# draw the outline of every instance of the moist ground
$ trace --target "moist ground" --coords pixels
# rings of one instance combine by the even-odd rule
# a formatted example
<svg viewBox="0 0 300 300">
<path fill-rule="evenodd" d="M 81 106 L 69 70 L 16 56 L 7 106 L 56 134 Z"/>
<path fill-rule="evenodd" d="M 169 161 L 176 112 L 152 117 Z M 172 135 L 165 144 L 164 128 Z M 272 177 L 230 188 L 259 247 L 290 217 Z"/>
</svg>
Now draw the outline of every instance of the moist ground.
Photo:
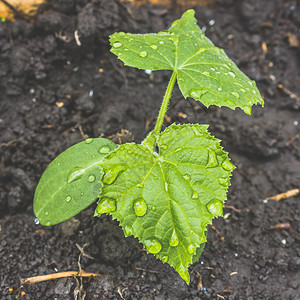
<svg viewBox="0 0 300 300">
<path fill-rule="evenodd" d="M 191 281 L 188 287 L 174 270 L 145 252 L 140 244 L 133 237 L 125 238 L 120 227 L 108 217 L 93 218 L 94 205 L 66 223 L 51 227 L 35 225 L 32 209 L 33 193 L 39 179 L 49 162 L 63 150 L 87 137 L 112 136 L 115 142 L 131 141 L 131 133 L 136 142 L 140 142 L 153 125 L 171 72 L 162 71 L 147 75 L 144 71 L 124 67 L 109 51 L 108 36 L 115 31 L 134 32 L 156 32 L 169 26 L 182 13 L 148 5 L 138 8 L 123 5 L 118 1 L 77 1 L 54 2 L 32 24 L 25 21 L 0 23 L 0 168 L 0 210 L 0 291 L 1 299 L 14 299 L 18 294 L 25 299 L 74 299 L 74 292 L 83 295 L 86 291 L 86 299 L 233 299 L 299 299 L 300 280 L 299 219 L 299 196 L 279 201 L 260 201 L 267 197 L 299 187 L 300 177 L 299 127 L 300 89 L 299 43 L 300 10 L 295 1 L 273 0 L 217 1 L 213 7 L 196 7 L 196 17 L 201 28 L 206 29 L 207 36 L 218 46 L 224 48 L 228 54 L 247 75 L 256 81 L 265 101 L 265 108 L 255 107 L 252 116 L 245 115 L 242 111 L 211 107 L 207 109 L 191 99 L 184 100 L 178 90 L 174 91 L 165 125 L 173 122 L 210 124 L 210 133 L 223 140 L 222 144 L 236 166 L 224 213 L 227 218 L 215 220 L 209 231 L 207 245 L 199 262 L 190 267 Z M 83 257 L 80 261 L 82 270 L 101 274 L 101 278 L 83 279 L 83 286 L 73 278 L 48 281 L 20 287 L 20 278 L 66 271 L 77 271 L 80 252 L 76 244 L 84 248 L 85 253 L 95 258 Z M 81 46 L 74 39 L 74 30 L 78 30 Z M 286 224 L 279 230 L 278 224 Z"/>
</svg>

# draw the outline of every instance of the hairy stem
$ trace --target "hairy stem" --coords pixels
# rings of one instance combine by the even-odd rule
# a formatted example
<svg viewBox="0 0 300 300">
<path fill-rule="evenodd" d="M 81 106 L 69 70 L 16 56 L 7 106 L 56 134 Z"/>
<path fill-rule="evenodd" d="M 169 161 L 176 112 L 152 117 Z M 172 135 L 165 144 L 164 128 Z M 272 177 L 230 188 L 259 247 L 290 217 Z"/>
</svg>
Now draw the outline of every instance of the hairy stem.
<svg viewBox="0 0 300 300">
<path fill-rule="evenodd" d="M 174 71 L 173 72 L 166 90 L 161 107 L 159 113 L 156 124 L 154 130 L 154 134 L 156 135 L 160 133 L 161 129 L 165 116 L 168 106 L 169 100 L 170 100 L 173 88 L 176 81 L 177 73 L 178 72 Z"/>
</svg>

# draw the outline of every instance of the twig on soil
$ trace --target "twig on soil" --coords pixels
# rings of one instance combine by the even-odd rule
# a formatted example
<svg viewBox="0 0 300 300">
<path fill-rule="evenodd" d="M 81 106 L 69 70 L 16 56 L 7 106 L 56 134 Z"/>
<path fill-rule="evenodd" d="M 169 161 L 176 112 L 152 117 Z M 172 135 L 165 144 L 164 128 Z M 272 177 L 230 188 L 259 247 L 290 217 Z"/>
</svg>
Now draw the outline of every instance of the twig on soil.
<svg viewBox="0 0 300 300">
<path fill-rule="evenodd" d="M 271 200 L 280 201 L 280 200 L 295 196 L 299 194 L 300 193 L 300 189 L 291 189 L 293 190 L 289 190 L 283 193 L 278 194 L 274 196 L 268 197 L 267 197 L 263 200 Z M 263 201 L 262 199 L 261 201 Z"/>
<path fill-rule="evenodd" d="M 20 280 L 22 285 L 27 284 L 31 284 L 45 281 L 62 278 L 76 276 L 89 277 L 93 277 L 102 276 L 102 274 L 85 272 L 85 271 L 75 271 L 65 271 L 67 272 L 62 272 L 45 275 L 36 276 L 22 279 Z"/>
<path fill-rule="evenodd" d="M 110 59 L 108 60 L 112 66 L 122 77 L 124 81 L 124 89 L 126 90 L 128 87 L 128 81 L 124 71 L 117 67 L 114 62 Z"/>
<path fill-rule="evenodd" d="M 141 271 L 145 271 L 146 272 L 158 274 L 159 272 L 158 271 L 150 270 L 146 269 L 133 266 L 134 269 Z"/>
<path fill-rule="evenodd" d="M 122 288 L 118 287 L 118 293 L 120 296 L 122 300 L 126 300 L 125 299 L 122 294 L 121 289 Z"/>
<path fill-rule="evenodd" d="M 76 246 L 79 250 L 82 256 L 88 258 L 92 260 L 97 260 L 97 259 L 89 255 L 84 252 L 84 248 L 89 244 L 84 244 L 82 248 L 80 245 L 76 244 Z"/>
<path fill-rule="evenodd" d="M 300 97 L 295 94 L 289 90 L 281 84 L 278 84 L 278 88 L 282 90 L 285 93 L 292 99 L 295 99 L 296 101 L 300 101 Z"/>
<path fill-rule="evenodd" d="M 77 46 L 81 46 L 81 44 L 78 33 L 78 32 L 77 28 L 74 32 L 74 38 L 77 45 Z"/>
<path fill-rule="evenodd" d="M 232 210 L 238 213 L 241 213 L 241 210 L 238 209 L 233 206 L 225 205 L 224 207 Z"/>
<path fill-rule="evenodd" d="M 197 272 L 198 277 L 197 288 L 198 291 L 203 291 L 202 274 L 201 276 L 201 274 Z"/>
<path fill-rule="evenodd" d="M 274 226 L 269 227 L 269 230 L 286 229 L 289 229 L 290 227 L 290 223 L 280 223 Z"/>
<path fill-rule="evenodd" d="M 292 138 L 285 143 L 286 148 L 287 147 L 291 145 L 294 141 L 300 138 L 300 132 L 297 134 Z"/>
</svg>

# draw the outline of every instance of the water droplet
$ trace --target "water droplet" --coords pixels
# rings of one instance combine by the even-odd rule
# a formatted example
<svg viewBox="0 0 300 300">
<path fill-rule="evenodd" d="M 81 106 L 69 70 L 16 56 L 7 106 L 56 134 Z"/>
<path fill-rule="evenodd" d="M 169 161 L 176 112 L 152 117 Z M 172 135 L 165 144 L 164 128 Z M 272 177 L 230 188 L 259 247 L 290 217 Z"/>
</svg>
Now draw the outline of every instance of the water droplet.
<svg viewBox="0 0 300 300">
<path fill-rule="evenodd" d="M 168 191 L 168 184 L 169 183 L 165 182 L 165 190 Z"/>
<path fill-rule="evenodd" d="M 86 142 L 84 143 L 89 144 L 93 142 L 93 138 L 89 138 L 84 141 Z"/>
<path fill-rule="evenodd" d="M 102 181 L 106 184 L 112 184 L 116 179 L 120 172 L 124 171 L 124 166 L 118 166 L 112 169 L 109 169 L 105 174 Z"/>
<path fill-rule="evenodd" d="M 192 255 L 193 254 L 195 253 L 197 246 L 195 244 L 191 243 L 192 244 L 189 244 L 187 249 L 188 253 Z"/>
<path fill-rule="evenodd" d="M 97 151 L 100 153 L 105 154 L 110 152 L 110 148 L 107 146 L 103 146 Z"/>
<path fill-rule="evenodd" d="M 215 71 L 215 68 L 211 67 L 210 70 Z"/>
<path fill-rule="evenodd" d="M 71 170 L 68 175 L 67 180 L 68 183 L 70 183 L 81 178 L 84 174 L 85 169 L 83 169 L 79 167 L 76 167 L 72 169 Z"/>
<path fill-rule="evenodd" d="M 187 268 L 186 268 L 181 264 L 179 264 L 176 268 L 176 270 L 183 279 L 185 281 L 188 283 L 190 282 L 190 278 Z"/>
<path fill-rule="evenodd" d="M 228 74 L 233 77 L 236 77 L 235 73 L 231 71 L 229 71 Z"/>
<path fill-rule="evenodd" d="M 47 223 L 46 221 L 46 226 L 51 226 L 49 225 L 51 224 L 49 220 Z"/>
<path fill-rule="evenodd" d="M 158 46 L 154 44 L 150 46 L 152 49 L 157 50 L 158 48 Z"/>
<path fill-rule="evenodd" d="M 222 201 L 216 199 L 211 201 L 206 205 L 207 210 L 213 215 L 216 216 L 221 216 L 223 213 L 223 205 Z"/>
<path fill-rule="evenodd" d="M 64 199 L 66 199 L 66 202 L 70 202 L 72 198 L 70 197 L 72 196 L 68 196 Z"/>
<path fill-rule="evenodd" d="M 155 211 L 156 209 L 156 207 L 154 205 L 152 208 L 152 211 Z"/>
<path fill-rule="evenodd" d="M 138 53 L 140 54 L 139 55 L 144 58 L 145 57 L 148 55 L 147 51 L 142 51 Z"/>
<path fill-rule="evenodd" d="M 45 215 L 48 216 L 49 214 L 49 212 L 45 212 Z"/>
<path fill-rule="evenodd" d="M 183 175 L 183 176 L 186 181 L 190 181 L 191 178 L 190 175 L 187 174 Z"/>
<path fill-rule="evenodd" d="M 168 146 L 163 144 L 164 145 L 159 146 L 164 150 L 165 150 L 169 147 Z"/>
<path fill-rule="evenodd" d="M 245 106 L 243 109 L 246 114 L 251 115 L 251 110 L 252 110 L 251 106 Z"/>
<path fill-rule="evenodd" d="M 119 42 L 115 42 L 114 44 L 113 42 L 113 47 L 116 48 L 120 48 L 122 45 L 123 44 Z"/>
<path fill-rule="evenodd" d="M 208 72 L 206 71 L 201 73 L 206 76 L 210 76 L 212 75 Z"/>
<path fill-rule="evenodd" d="M 234 170 L 235 168 L 235 166 L 231 163 L 229 159 L 226 159 L 222 164 L 222 166 L 225 170 L 230 171 Z"/>
<path fill-rule="evenodd" d="M 147 210 L 147 205 L 143 198 L 135 200 L 133 206 L 136 216 L 137 216 L 141 217 L 145 215 Z"/>
<path fill-rule="evenodd" d="M 96 210 L 98 214 L 107 213 L 112 212 L 116 210 L 116 201 L 114 199 L 106 197 L 102 197 L 98 203 Z"/>
<path fill-rule="evenodd" d="M 219 86 L 218 91 L 222 91 L 222 87 L 221 89 Z"/>
<path fill-rule="evenodd" d="M 94 182 L 96 177 L 93 175 L 89 175 L 88 180 L 90 182 Z"/>
<path fill-rule="evenodd" d="M 229 178 L 227 177 L 222 177 L 218 179 L 218 181 L 221 185 L 226 187 L 229 186 L 230 182 Z"/>
<path fill-rule="evenodd" d="M 242 91 L 244 94 L 246 91 L 246 90 L 242 88 L 239 90 Z"/>
<path fill-rule="evenodd" d="M 189 93 L 189 95 L 195 99 L 199 99 L 209 91 L 205 90 L 198 90 L 192 89 Z"/>
<path fill-rule="evenodd" d="M 169 240 L 169 245 L 172 247 L 176 247 L 178 244 L 179 243 L 177 235 L 175 229 L 174 229 L 171 236 Z"/>
<path fill-rule="evenodd" d="M 206 167 L 209 168 L 215 167 L 218 166 L 218 162 L 217 159 L 216 154 L 213 150 L 209 150 L 208 155 L 208 161 Z"/>
<path fill-rule="evenodd" d="M 145 240 L 143 243 L 147 249 L 148 252 L 154 254 L 159 253 L 161 251 L 162 247 L 161 243 L 155 238 L 152 238 Z"/>
<path fill-rule="evenodd" d="M 40 219 L 36 218 L 35 217 L 34 222 L 37 226 L 38 225 L 40 224 L 39 220 Z"/>
<path fill-rule="evenodd" d="M 163 255 L 161 258 L 162 262 L 165 263 L 168 261 L 168 256 L 167 255 Z"/>
<path fill-rule="evenodd" d="M 197 192 L 195 191 L 193 191 L 192 198 L 192 199 L 196 199 L 200 197 L 199 196 Z"/>
<path fill-rule="evenodd" d="M 85 194 L 82 192 L 79 194 L 82 196 Z"/>
<path fill-rule="evenodd" d="M 160 41 L 159 44 L 163 45 L 165 43 L 162 41 Z"/>
<path fill-rule="evenodd" d="M 132 226 L 128 225 L 127 224 L 124 228 L 124 232 L 126 237 L 131 236 L 129 235 L 133 235 L 133 230 Z"/>
<path fill-rule="evenodd" d="M 238 93 L 234 92 L 231 92 L 231 94 L 235 96 L 237 98 L 239 98 L 240 97 Z"/>
</svg>

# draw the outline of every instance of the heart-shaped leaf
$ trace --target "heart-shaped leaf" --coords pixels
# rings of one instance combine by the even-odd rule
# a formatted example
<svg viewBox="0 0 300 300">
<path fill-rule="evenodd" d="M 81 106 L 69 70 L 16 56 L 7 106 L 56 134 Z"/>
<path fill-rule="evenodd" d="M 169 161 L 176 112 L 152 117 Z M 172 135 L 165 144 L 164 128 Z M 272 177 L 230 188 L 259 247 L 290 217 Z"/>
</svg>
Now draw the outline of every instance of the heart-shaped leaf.
<svg viewBox="0 0 300 300">
<path fill-rule="evenodd" d="M 93 203 L 97 198 L 102 186 L 101 179 L 103 174 L 101 170 L 100 163 L 106 155 L 117 147 L 114 143 L 109 140 L 102 138 L 97 138 L 93 139 L 88 139 L 69 148 L 62 153 L 52 161 L 43 174 L 36 189 L 34 197 L 34 212 L 40 223 L 47 226 L 56 224 L 64 221 L 72 217 Z"/>
<path fill-rule="evenodd" d="M 231 173 L 234 167 L 220 145 L 218 140 L 207 133 L 207 125 L 172 125 L 157 136 L 157 145 L 159 149 L 159 154 L 153 151 L 147 142 L 142 145 L 131 143 L 122 145 L 104 158 L 101 164 L 104 173 L 103 180 L 103 185 L 95 215 L 108 213 L 120 222 L 126 236 L 133 235 L 143 243 L 149 253 L 153 253 L 161 260 L 170 264 L 186 282 L 189 282 L 188 267 L 191 263 L 198 247 L 206 241 L 206 228 L 211 222 L 214 217 L 222 215 L 223 204 L 226 199 L 227 190 Z M 148 139 L 153 137 L 149 134 Z"/>
<path fill-rule="evenodd" d="M 183 14 L 182 18 L 174 22 L 169 30 L 161 32 L 157 34 L 148 34 L 114 33 L 110 38 L 110 42 L 112 47 L 111 51 L 119 57 L 126 65 L 142 69 L 159 70 L 172 70 L 176 72 L 179 87 L 184 97 L 191 97 L 202 102 L 207 107 L 211 105 L 222 106 L 226 106 L 234 109 L 238 107 L 242 108 L 246 114 L 251 114 L 251 105 L 258 103 L 262 104 L 264 103 L 254 81 L 252 81 L 243 73 L 238 68 L 228 57 L 222 49 L 215 47 L 211 41 L 205 37 L 204 32 L 197 26 L 193 10 L 188 10 Z"/>
</svg>

